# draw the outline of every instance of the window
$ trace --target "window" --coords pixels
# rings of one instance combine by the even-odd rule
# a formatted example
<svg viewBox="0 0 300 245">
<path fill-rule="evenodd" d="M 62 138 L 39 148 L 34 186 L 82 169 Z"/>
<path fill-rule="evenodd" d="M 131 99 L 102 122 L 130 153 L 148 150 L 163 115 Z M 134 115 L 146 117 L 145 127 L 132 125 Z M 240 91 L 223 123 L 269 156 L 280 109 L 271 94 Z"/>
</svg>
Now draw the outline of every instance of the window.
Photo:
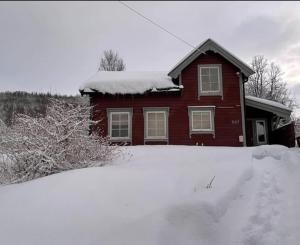
<svg viewBox="0 0 300 245">
<path fill-rule="evenodd" d="M 200 65 L 199 68 L 199 94 L 202 95 L 222 95 L 222 86 L 221 65 Z"/>
<path fill-rule="evenodd" d="M 211 111 L 192 111 L 192 131 L 211 131 L 212 129 L 211 115 Z"/>
<path fill-rule="evenodd" d="M 256 127 L 257 139 L 257 143 L 259 144 L 263 144 L 267 143 L 266 133 L 266 129 L 265 122 L 264 120 L 256 120 Z"/>
<path fill-rule="evenodd" d="M 130 139 L 131 137 L 131 112 L 127 110 L 123 110 L 118 111 L 117 109 L 108 109 L 109 129 L 109 135 L 112 140 L 117 140 Z"/>
<path fill-rule="evenodd" d="M 148 139 L 166 139 L 168 138 L 167 127 L 167 121 L 168 121 L 167 117 L 168 113 L 168 109 L 160 110 L 148 109 L 146 108 L 144 109 L 145 113 L 145 138 Z"/>
<path fill-rule="evenodd" d="M 214 134 L 214 112 L 215 107 L 213 106 L 191 106 L 187 109 L 189 109 L 190 130 L 190 134 L 205 133 L 209 133 Z"/>
</svg>

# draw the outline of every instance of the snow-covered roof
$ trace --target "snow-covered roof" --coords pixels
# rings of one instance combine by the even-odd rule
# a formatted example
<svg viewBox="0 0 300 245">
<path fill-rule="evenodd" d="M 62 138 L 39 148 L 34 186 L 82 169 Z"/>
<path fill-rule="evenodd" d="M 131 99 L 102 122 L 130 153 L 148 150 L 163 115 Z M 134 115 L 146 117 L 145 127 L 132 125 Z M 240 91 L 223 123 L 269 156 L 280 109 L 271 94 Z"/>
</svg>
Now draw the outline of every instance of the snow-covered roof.
<svg viewBox="0 0 300 245">
<path fill-rule="evenodd" d="M 240 69 L 242 73 L 246 75 L 247 77 L 253 74 L 255 72 L 248 65 L 220 45 L 210 38 L 201 43 L 201 44 L 191 51 L 182 59 L 169 71 L 168 75 L 175 78 L 176 77 L 180 74 L 180 72 L 194 60 L 202 53 L 204 53 L 209 50 L 211 50 L 218 53 L 228 60 L 230 62 Z"/>
<path fill-rule="evenodd" d="M 272 106 L 287 110 L 291 111 L 293 110 L 288 107 L 278 102 L 273 101 L 265 99 L 260 98 L 253 96 L 245 96 L 246 98 L 247 99 L 261 103 Z"/>
<path fill-rule="evenodd" d="M 128 71 L 99 71 L 89 79 L 79 88 L 82 93 L 87 93 L 96 92 L 112 94 L 142 94 L 148 91 L 152 91 L 154 92 L 165 89 L 169 91 L 177 91 L 181 89 L 181 86 L 176 85 L 172 82 L 172 78 L 167 75 L 167 72 L 151 71 L 138 72 Z"/>
<path fill-rule="evenodd" d="M 256 97 L 254 96 L 245 96 L 246 101 L 245 101 L 247 106 L 249 106 L 264 110 L 271 112 L 280 116 L 287 117 L 289 117 L 292 111 L 290 108 L 278 102 L 273 101 Z"/>
</svg>

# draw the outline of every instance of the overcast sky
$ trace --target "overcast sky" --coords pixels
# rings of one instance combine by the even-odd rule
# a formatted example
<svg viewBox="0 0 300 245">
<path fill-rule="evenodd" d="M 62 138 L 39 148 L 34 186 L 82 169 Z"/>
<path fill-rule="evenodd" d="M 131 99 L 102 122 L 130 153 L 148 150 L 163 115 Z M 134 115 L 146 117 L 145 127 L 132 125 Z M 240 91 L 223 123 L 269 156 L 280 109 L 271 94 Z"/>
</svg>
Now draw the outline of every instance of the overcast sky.
<svg viewBox="0 0 300 245">
<path fill-rule="evenodd" d="M 118 2 L 0 2 L 0 91 L 14 90 L 53 92 L 64 94 L 76 94 L 81 83 L 94 74 L 97 70 L 100 56 L 105 49 L 116 49 L 127 65 L 127 70 L 168 70 L 192 48 L 184 44 L 133 13 Z M 300 2 L 126 2 L 131 6 L 195 46 L 209 37 L 215 40 L 243 60 L 248 63 L 254 55 L 261 54 L 281 65 L 285 74 L 285 79 L 299 100 L 300 94 Z"/>
</svg>

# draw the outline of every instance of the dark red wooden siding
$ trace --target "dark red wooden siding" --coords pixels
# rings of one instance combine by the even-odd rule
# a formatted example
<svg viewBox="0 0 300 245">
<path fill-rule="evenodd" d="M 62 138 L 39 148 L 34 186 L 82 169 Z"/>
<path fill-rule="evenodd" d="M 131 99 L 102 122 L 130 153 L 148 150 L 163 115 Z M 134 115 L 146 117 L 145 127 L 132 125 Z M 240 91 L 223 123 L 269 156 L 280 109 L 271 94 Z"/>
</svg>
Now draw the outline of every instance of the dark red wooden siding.
<svg viewBox="0 0 300 245">
<path fill-rule="evenodd" d="M 240 101 L 240 97 L 239 78 L 237 74 L 238 69 L 221 56 L 211 52 L 210 53 L 201 55 L 187 67 L 182 71 L 182 83 L 185 89 L 180 93 L 163 93 L 140 95 L 128 95 L 124 96 L 120 95 L 116 96 L 96 94 L 91 97 L 91 104 L 95 106 L 93 115 L 93 119 L 98 120 L 102 118 L 101 126 L 104 134 L 108 134 L 106 108 L 124 108 L 128 107 L 133 108 L 132 145 L 144 144 L 144 126 L 143 107 L 169 107 L 169 144 L 205 145 L 216 146 L 240 146 L 243 144 L 239 140 L 239 136 L 242 135 L 242 121 Z M 223 90 L 223 100 L 221 96 L 202 96 L 198 100 L 198 76 L 197 72 L 199 64 L 222 64 Z M 190 137 L 189 132 L 189 127 L 188 106 L 205 106 L 212 105 L 216 106 L 215 113 L 215 138 L 213 135 L 197 134 Z"/>
</svg>

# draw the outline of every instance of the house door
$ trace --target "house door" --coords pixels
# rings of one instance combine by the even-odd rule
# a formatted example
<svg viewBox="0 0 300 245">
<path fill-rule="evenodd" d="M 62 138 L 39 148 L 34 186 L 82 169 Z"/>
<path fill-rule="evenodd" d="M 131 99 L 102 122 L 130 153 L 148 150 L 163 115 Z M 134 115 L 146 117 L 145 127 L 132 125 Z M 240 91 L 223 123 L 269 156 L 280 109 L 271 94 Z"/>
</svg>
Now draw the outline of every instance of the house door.
<svg viewBox="0 0 300 245">
<path fill-rule="evenodd" d="M 266 121 L 264 120 L 255 120 L 256 132 L 255 131 L 256 137 L 256 145 L 268 144 L 267 143 L 267 134 Z"/>
</svg>

